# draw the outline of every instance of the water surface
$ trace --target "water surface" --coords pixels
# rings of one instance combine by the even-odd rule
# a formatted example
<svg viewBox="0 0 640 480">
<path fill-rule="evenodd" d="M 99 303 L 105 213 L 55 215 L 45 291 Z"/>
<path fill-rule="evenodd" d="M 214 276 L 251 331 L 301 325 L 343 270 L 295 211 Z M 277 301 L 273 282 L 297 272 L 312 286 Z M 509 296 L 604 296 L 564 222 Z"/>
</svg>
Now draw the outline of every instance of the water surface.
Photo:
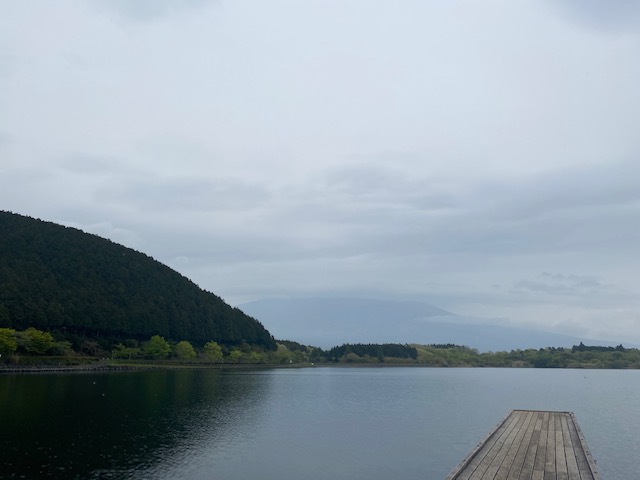
<svg viewBox="0 0 640 480">
<path fill-rule="evenodd" d="M 497 369 L 367 368 L 360 367 L 256 370 L 200 370 L 154 371 L 106 374 L 0 376 L 0 478 L 24 475 L 28 478 L 76 478 L 241 479 L 256 478 L 286 480 L 385 479 L 442 479 L 494 425 L 513 408 L 574 411 L 604 479 L 640 478 L 638 466 L 640 419 L 640 371 Z"/>
</svg>

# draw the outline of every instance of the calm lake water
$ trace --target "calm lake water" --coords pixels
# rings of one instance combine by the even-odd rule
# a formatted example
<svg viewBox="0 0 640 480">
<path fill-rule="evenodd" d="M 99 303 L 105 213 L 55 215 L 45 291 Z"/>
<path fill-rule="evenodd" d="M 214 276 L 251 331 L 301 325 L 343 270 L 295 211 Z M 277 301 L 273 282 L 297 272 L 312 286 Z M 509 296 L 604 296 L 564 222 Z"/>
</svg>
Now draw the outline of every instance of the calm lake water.
<svg viewBox="0 0 640 480">
<path fill-rule="evenodd" d="M 154 371 L 102 374 L 0 376 L 0 478 L 44 478 L 267 479 L 288 480 L 385 479 L 392 478 L 432 480 L 443 479 L 480 439 L 513 408 L 574 411 L 604 480 L 640 478 L 640 371 L 493 369 L 371 368 L 309 368 L 305 369 Z"/>
</svg>

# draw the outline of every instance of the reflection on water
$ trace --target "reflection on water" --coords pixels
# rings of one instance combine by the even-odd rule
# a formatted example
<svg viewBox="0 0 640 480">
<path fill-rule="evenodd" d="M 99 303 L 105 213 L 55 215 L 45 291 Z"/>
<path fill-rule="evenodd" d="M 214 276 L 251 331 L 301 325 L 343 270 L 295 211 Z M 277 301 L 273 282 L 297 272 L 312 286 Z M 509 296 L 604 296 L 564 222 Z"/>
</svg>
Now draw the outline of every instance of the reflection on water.
<svg viewBox="0 0 640 480">
<path fill-rule="evenodd" d="M 503 369 L 354 368 L 317 368 L 313 369 L 240 371 L 192 370 L 83 375 L 0 376 L 0 477 L 61 478 L 243 479 L 256 478 L 285 480 L 366 479 L 442 479 L 511 408 L 574 411 L 604 478 L 637 478 L 638 436 L 640 429 L 640 371 L 615 371 Z"/>
<path fill-rule="evenodd" d="M 260 402 L 266 395 L 259 389 L 268 387 L 268 382 L 232 381 L 218 370 L 182 370 L 178 371 L 152 371 L 128 373 L 68 375 L 13 375 L 0 377 L 0 450 L 2 454 L 0 478 L 24 475 L 28 478 L 52 477 L 63 478 L 126 478 L 141 470 L 167 461 L 175 452 L 188 451 L 204 436 L 211 442 L 219 438 L 222 450 L 233 445 L 233 426 L 241 416 L 244 425 L 260 420 Z"/>
</svg>

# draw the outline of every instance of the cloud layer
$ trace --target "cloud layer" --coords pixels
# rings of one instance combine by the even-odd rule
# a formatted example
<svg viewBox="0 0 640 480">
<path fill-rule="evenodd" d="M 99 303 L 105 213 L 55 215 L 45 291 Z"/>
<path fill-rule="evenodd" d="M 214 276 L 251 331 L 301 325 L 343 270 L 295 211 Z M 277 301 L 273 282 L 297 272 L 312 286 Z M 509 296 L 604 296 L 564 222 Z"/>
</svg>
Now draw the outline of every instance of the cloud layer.
<svg viewBox="0 0 640 480">
<path fill-rule="evenodd" d="M 480 5 L 474 2 L 288 1 L 63 2 L 5 2 L 0 7 L 0 208 L 82 228 L 148 253 L 235 304 L 266 297 L 313 294 L 422 299 L 460 314 L 494 317 L 501 321 L 605 339 L 640 342 L 640 298 L 636 278 L 640 265 L 640 150 L 637 133 L 640 122 L 640 15 L 630 2 L 614 2 L 603 15 L 598 2 L 498 2 Z"/>
</svg>

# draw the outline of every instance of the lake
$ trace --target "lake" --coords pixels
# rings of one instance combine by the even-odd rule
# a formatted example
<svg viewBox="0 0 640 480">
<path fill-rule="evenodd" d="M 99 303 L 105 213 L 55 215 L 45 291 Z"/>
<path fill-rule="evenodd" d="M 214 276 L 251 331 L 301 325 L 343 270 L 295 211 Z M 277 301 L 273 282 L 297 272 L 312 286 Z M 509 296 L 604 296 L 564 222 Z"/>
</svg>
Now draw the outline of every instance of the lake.
<svg viewBox="0 0 640 480">
<path fill-rule="evenodd" d="M 243 370 L 196 369 L 94 374 L 0 375 L 0 478 L 96 478 L 333 480 L 340 479 L 442 479 L 512 408 L 574 411 L 604 480 L 640 478 L 640 371 L 594 370 L 384 368 L 318 367 L 314 368 Z"/>
</svg>

